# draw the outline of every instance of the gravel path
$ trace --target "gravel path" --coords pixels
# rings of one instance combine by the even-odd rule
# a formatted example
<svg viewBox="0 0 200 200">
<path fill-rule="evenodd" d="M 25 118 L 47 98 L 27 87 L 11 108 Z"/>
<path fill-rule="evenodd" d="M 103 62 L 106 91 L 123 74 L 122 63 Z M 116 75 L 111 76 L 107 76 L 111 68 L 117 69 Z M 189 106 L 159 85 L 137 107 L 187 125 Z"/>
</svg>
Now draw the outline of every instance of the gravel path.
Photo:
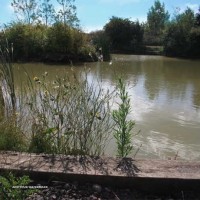
<svg viewBox="0 0 200 200">
<path fill-rule="evenodd" d="M 147 194 L 143 192 L 134 190 L 127 189 L 123 189 L 107 187 L 96 184 L 87 183 L 83 184 L 79 184 L 78 182 L 69 183 L 56 181 L 51 182 L 47 184 L 47 183 L 36 184 L 39 186 L 48 186 L 48 188 L 40 190 L 38 193 L 26 198 L 26 200 L 82 200 L 199 200 L 200 198 L 200 192 L 184 192 L 182 191 L 178 193 L 172 194 L 159 195 L 151 194 Z"/>
</svg>

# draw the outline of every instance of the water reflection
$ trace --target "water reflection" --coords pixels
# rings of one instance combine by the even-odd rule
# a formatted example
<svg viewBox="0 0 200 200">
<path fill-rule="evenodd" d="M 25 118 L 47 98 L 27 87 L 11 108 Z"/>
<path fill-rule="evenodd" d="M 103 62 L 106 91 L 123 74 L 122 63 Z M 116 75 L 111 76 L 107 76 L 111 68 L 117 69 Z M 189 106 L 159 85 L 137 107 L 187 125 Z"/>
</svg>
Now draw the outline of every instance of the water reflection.
<svg viewBox="0 0 200 200">
<path fill-rule="evenodd" d="M 116 81 L 116 76 L 122 75 L 129 84 L 129 93 L 131 96 L 132 113 L 130 117 L 135 120 L 137 125 L 134 131 L 141 130 L 141 133 L 133 139 L 133 143 L 138 147 L 143 144 L 138 154 L 139 157 L 148 157 L 165 159 L 169 157 L 173 158 L 178 154 L 178 159 L 193 159 L 200 160 L 200 147 L 199 143 L 200 139 L 200 80 L 200 61 L 185 60 L 168 58 L 157 56 L 152 56 L 114 55 L 112 65 L 108 63 L 86 63 L 85 67 L 90 68 L 89 79 L 94 85 L 98 78 L 102 81 L 103 87 L 107 89 L 113 89 Z M 38 76 L 47 71 L 49 72 L 49 79 L 54 79 L 55 75 L 62 75 L 66 73 L 71 74 L 71 70 L 69 66 L 65 66 L 36 64 L 23 65 L 33 76 Z M 115 154 L 114 142 L 107 151 L 107 154 Z M 84 65 L 74 66 L 75 73 L 80 73 Z M 16 85 L 22 78 L 22 74 L 17 71 Z"/>
</svg>

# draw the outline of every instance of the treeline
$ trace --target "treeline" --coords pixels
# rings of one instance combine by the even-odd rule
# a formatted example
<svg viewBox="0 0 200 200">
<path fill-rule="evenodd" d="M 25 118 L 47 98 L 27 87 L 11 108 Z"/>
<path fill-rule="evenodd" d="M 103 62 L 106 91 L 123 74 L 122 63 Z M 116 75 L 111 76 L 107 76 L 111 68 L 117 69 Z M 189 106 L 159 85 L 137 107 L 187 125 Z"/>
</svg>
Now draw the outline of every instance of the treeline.
<svg viewBox="0 0 200 200">
<path fill-rule="evenodd" d="M 134 22 L 129 19 L 125 18 L 112 17 L 108 23 L 104 26 L 103 30 L 94 32 L 90 34 L 94 44 L 98 47 L 102 46 L 105 54 L 110 51 L 114 53 L 118 52 L 121 53 L 127 53 L 144 54 L 148 53 L 147 50 L 148 47 L 162 47 L 159 49 L 163 49 L 162 54 L 169 56 L 185 57 L 189 57 L 200 58 L 200 10 L 196 13 L 189 8 L 182 12 L 176 10 L 174 16 L 170 18 L 169 12 L 165 10 L 165 5 L 158 0 L 156 0 L 153 5 L 149 10 L 147 14 L 147 22 L 143 23 L 139 23 L 139 21 Z"/>
<path fill-rule="evenodd" d="M 51 26 L 47 26 L 40 24 L 26 24 L 18 22 L 20 23 L 15 23 L 5 29 L 4 34 L 2 34 L 2 38 L 5 35 L 8 40 L 8 43 L 12 45 L 13 51 L 13 57 L 14 61 L 33 61 L 60 62 L 83 61 L 92 61 L 92 57 L 90 55 L 94 54 L 95 50 L 88 42 L 87 35 L 78 29 L 69 26 L 60 22 L 55 23 Z M 4 39 L 1 40 L 4 41 Z"/>
<path fill-rule="evenodd" d="M 103 54 L 103 60 L 110 60 L 110 53 L 148 54 L 148 48 L 157 47 L 162 54 L 169 56 L 200 58 L 200 10 L 196 13 L 189 8 L 182 12 L 176 10 L 174 16 L 170 17 L 169 12 L 165 10 L 165 5 L 158 0 L 156 0 L 147 13 L 147 22 L 141 23 L 138 21 L 132 21 L 127 18 L 120 18 L 113 15 L 110 20 L 101 30 L 87 34 L 82 31 L 79 24 L 74 3 L 75 0 L 58 0 L 56 1 L 59 6 L 59 10 L 55 9 L 56 4 L 52 4 L 50 0 L 12 0 L 11 4 L 17 16 L 17 20 L 5 26 L 4 31 L 0 32 L 0 39 L 6 36 L 14 51 L 13 56 L 13 60 L 33 61 L 31 60 L 42 61 L 69 62 L 74 60 L 81 61 L 92 61 Z"/>
<path fill-rule="evenodd" d="M 87 36 L 80 28 L 78 19 L 76 13 L 76 8 L 74 4 L 74 0 L 57 0 L 60 10 L 55 10 L 55 5 L 51 4 L 50 0 L 45 0 L 41 1 L 37 0 L 13 0 L 11 4 L 16 14 L 17 20 L 9 24 L 5 25 L 4 30 L 0 32 L 1 46 L 6 46 L 1 43 L 7 39 L 9 44 L 13 51 L 13 61 L 41 61 L 60 62 L 83 61 L 91 61 L 96 59 L 94 47 L 91 45 Z"/>
<path fill-rule="evenodd" d="M 187 8 L 184 12 L 176 15 L 169 24 L 166 29 L 164 36 L 163 44 L 164 46 L 164 51 L 166 55 L 173 56 L 183 57 L 200 58 L 200 9 L 199 7 L 199 11 L 196 15 L 190 8 Z"/>
<path fill-rule="evenodd" d="M 102 52 L 104 57 L 107 57 L 107 54 L 109 51 L 113 53 L 138 53 L 136 54 L 142 53 L 144 49 L 143 40 L 144 29 L 143 25 L 139 23 L 139 21 L 134 22 L 126 18 L 126 19 L 121 18 L 113 16 L 108 23 L 104 26 L 103 30 L 98 31 L 90 33 L 90 36 L 94 45 L 95 45 L 97 49 L 102 47 Z"/>
</svg>

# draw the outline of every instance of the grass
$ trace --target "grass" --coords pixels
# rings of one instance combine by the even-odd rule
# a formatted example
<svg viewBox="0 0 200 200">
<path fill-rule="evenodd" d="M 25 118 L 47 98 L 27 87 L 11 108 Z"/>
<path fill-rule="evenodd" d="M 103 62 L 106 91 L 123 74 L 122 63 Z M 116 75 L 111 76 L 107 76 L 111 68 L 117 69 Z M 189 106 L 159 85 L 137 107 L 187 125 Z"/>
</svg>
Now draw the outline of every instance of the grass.
<svg viewBox="0 0 200 200">
<path fill-rule="evenodd" d="M 0 120 L 0 150 L 18 151 L 22 151 L 26 150 L 26 142 L 27 144 L 26 138 L 22 131 L 20 129 L 16 124 L 15 116 L 12 117 L 8 119 L 5 118 Z"/>
</svg>

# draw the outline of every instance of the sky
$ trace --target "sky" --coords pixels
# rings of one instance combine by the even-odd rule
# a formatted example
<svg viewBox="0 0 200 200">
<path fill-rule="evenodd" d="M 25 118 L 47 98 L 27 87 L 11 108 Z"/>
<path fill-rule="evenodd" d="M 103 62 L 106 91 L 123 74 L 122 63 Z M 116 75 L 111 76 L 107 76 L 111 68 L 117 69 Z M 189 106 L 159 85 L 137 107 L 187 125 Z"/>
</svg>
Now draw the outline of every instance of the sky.
<svg viewBox="0 0 200 200">
<path fill-rule="evenodd" d="M 77 15 L 80 20 L 80 24 L 82 28 L 85 32 L 88 32 L 102 29 L 103 27 L 109 20 L 113 16 L 125 18 L 128 18 L 133 21 L 138 20 L 141 22 L 145 22 L 147 17 L 147 13 L 152 5 L 154 4 L 154 0 L 75 0 L 75 4 L 77 8 Z M 200 5 L 200 0 L 159 0 L 166 5 L 165 6 L 166 10 L 168 10 L 171 15 L 172 16 L 176 8 L 178 8 L 182 11 L 188 7 L 192 8 L 196 13 Z M 10 4 L 12 0 L 0 0 L 0 25 L 4 24 L 16 19 L 16 17 Z M 57 1 L 55 0 L 51 0 L 52 3 Z"/>
</svg>

